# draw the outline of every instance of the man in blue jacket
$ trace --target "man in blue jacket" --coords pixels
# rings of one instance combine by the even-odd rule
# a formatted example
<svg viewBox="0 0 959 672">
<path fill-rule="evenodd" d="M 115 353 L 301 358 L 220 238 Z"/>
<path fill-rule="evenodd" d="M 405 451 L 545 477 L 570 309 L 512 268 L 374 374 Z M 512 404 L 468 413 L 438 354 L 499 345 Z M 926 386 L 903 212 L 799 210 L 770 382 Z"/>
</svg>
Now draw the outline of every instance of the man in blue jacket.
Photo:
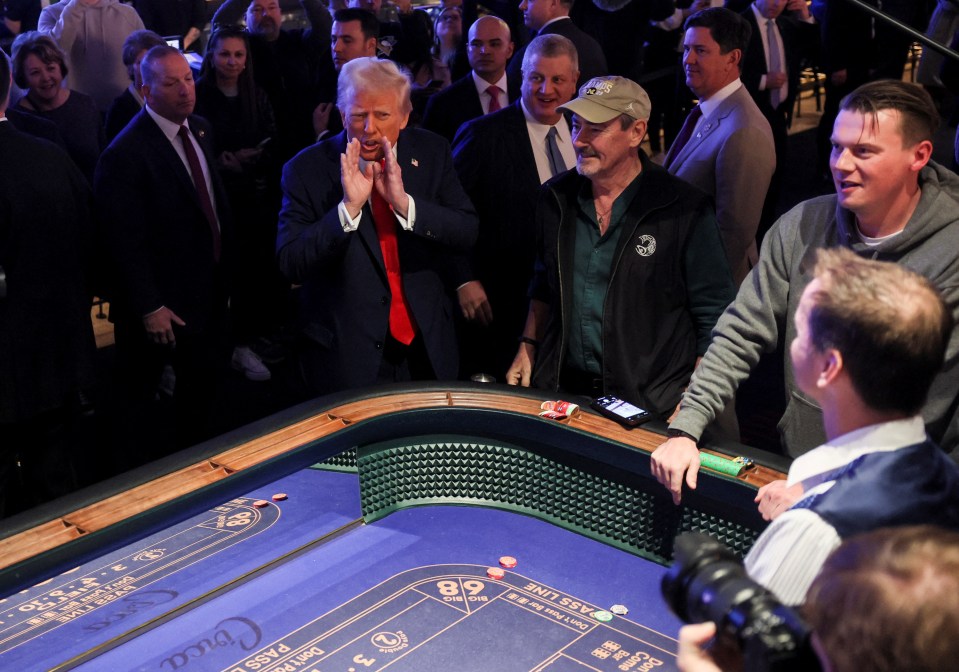
<svg viewBox="0 0 959 672">
<path fill-rule="evenodd" d="M 959 469 L 927 436 L 921 411 L 932 383 L 942 364 L 954 322 L 944 302 L 928 280 L 898 264 L 866 260 L 844 247 L 817 252 L 812 281 L 804 289 L 795 315 L 796 334 L 789 349 L 797 386 L 821 406 L 827 442 L 796 459 L 790 467 L 787 485 L 802 490 L 801 498 L 784 512 L 768 511 L 774 519 L 748 554 L 745 565 L 751 576 L 777 594 L 786 604 L 800 604 L 827 556 L 847 537 L 881 527 L 929 523 L 959 531 Z"/>
</svg>

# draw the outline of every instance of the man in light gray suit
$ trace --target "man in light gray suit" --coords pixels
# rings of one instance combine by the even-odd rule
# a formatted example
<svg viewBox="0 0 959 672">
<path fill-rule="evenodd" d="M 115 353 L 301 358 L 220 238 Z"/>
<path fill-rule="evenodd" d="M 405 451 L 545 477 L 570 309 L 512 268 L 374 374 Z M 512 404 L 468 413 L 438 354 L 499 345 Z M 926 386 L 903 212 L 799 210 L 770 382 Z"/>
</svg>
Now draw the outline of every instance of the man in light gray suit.
<svg viewBox="0 0 959 672">
<path fill-rule="evenodd" d="M 776 165 L 775 150 L 771 127 L 740 80 L 741 61 L 749 42 L 751 28 L 743 17 L 723 8 L 709 8 L 691 15 L 685 23 L 684 64 L 687 85 L 699 99 L 699 105 L 693 109 L 667 155 L 664 165 L 668 171 L 713 196 L 724 246 L 735 283 L 739 285 L 758 260 L 758 252 L 755 239 L 767 190 Z"/>
</svg>

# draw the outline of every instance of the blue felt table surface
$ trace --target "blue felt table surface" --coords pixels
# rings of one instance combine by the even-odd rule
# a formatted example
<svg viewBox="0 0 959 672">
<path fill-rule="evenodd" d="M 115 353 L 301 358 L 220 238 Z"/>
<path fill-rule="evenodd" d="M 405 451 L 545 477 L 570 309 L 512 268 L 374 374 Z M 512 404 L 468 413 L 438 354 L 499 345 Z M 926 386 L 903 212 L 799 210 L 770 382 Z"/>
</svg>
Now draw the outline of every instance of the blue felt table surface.
<svg viewBox="0 0 959 672">
<path fill-rule="evenodd" d="M 290 475 L 144 539 L 131 541 L 128 545 L 34 587 L 0 600 L 0 670 L 47 670 L 199 596 L 361 516 L 357 475 L 308 469 Z M 290 507 L 281 502 L 259 509 L 252 505 L 255 500 L 268 500 L 280 491 L 289 495 Z"/>
<path fill-rule="evenodd" d="M 577 660 L 588 659 L 595 670 L 675 669 L 673 640 L 681 623 L 666 610 L 658 586 L 666 568 L 530 517 L 497 510 L 468 507 L 434 506 L 402 510 L 374 523 L 353 529 L 77 668 L 83 670 L 180 670 L 360 672 L 388 665 L 390 670 L 455 670 L 462 672 L 492 670 L 585 670 Z M 485 569 L 504 555 L 516 556 L 518 564 L 501 583 L 485 578 Z M 590 614 L 617 603 L 629 607 L 629 616 L 600 625 Z M 292 497 L 279 505 L 284 517 L 303 504 Z M 471 590 L 487 602 L 463 607 Z M 443 600 L 445 591 L 464 597 L 459 604 Z"/>
</svg>

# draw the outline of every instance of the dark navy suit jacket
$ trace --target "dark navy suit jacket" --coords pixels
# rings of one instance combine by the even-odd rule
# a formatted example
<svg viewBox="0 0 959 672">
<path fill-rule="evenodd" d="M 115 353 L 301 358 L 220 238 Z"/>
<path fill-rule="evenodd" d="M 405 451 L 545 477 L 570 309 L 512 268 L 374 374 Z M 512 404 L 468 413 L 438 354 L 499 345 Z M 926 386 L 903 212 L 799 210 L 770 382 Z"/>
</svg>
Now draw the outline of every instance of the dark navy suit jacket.
<svg viewBox="0 0 959 672">
<path fill-rule="evenodd" d="M 471 257 L 469 277 L 460 278 L 464 281 L 478 279 L 490 288 L 502 286 L 505 290 L 518 280 L 521 284 L 514 287 L 517 301 L 525 301 L 535 255 L 535 230 L 533 224 L 536 198 L 541 186 L 523 112 L 518 101 L 502 110 L 473 120 L 462 127 L 453 143 L 454 165 L 466 192 L 476 206 L 481 225 L 477 244 Z"/>
<path fill-rule="evenodd" d="M 140 111 L 102 154 L 95 172 L 94 189 L 98 210 L 111 253 L 115 282 L 111 316 L 139 323 L 143 316 L 165 305 L 187 323 L 186 328 L 195 332 L 205 331 L 213 318 L 221 314 L 225 303 L 224 280 L 231 247 L 231 225 L 229 204 L 216 170 L 210 125 L 202 117 L 190 116 L 188 123 L 203 151 L 210 170 L 221 233 L 221 264 L 214 261 L 213 235 L 203 211 L 191 176 L 173 146 L 145 109 Z"/>
<path fill-rule="evenodd" d="M 328 392 L 374 384 L 377 379 L 389 326 L 390 291 L 378 238 L 369 205 L 364 206 L 358 230 L 347 234 L 340 224 L 337 207 L 343 196 L 340 173 L 340 154 L 346 150 L 346 132 L 305 149 L 284 166 L 282 181 L 283 199 L 279 221 L 277 251 L 280 268 L 293 283 L 301 284 L 301 325 L 305 348 L 301 356 L 307 380 L 317 392 Z M 397 143 L 397 156 L 405 189 L 415 201 L 416 216 L 414 231 L 396 231 L 405 296 L 437 379 L 456 379 L 458 363 L 451 296 L 456 287 L 449 272 L 453 253 L 467 253 L 477 237 L 477 216 L 455 175 L 448 143 L 438 135 L 421 129 L 402 130 Z"/>
<path fill-rule="evenodd" d="M 442 90 L 431 96 L 427 104 L 422 123 L 422 127 L 444 136 L 451 144 L 459 128 L 468 121 L 483 116 L 483 109 L 471 72 Z M 520 94 L 519 83 L 508 80 L 507 96 L 510 103 L 518 99 Z"/>
<path fill-rule="evenodd" d="M 459 283 L 478 279 L 483 285 L 493 312 L 493 324 L 482 336 L 486 359 L 481 361 L 483 370 L 498 376 L 505 374 L 516 353 L 517 338 L 522 332 L 528 312 L 528 291 L 536 255 L 534 217 L 537 198 L 541 185 L 523 111 L 518 101 L 502 110 L 477 118 L 464 125 L 456 135 L 453 146 L 455 167 L 466 192 L 476 206 L 480 221 L 480 232 L 474 252 L 460 267 Z"/>
</svg>

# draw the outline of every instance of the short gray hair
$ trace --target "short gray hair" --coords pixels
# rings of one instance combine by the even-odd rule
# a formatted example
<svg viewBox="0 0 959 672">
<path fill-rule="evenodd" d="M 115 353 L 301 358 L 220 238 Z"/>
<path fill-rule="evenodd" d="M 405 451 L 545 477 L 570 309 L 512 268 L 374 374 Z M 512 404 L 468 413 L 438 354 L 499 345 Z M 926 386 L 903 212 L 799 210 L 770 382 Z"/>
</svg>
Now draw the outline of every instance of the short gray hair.
<svg viewBox="0 0 959 672">
<path fill-rule="evenodd" d="M 555 34 L 544 34 L 537 37 L 530 42 L 524 55 L 521 67 L 524 78 L 530 71 L 532 67 L 532 61 L 534 57 L 549 58 L 568 56 L 572 62 L 573 70 L 579 72 L 578 54 L 575 46 L 568 38 Z"/>
</svg>

